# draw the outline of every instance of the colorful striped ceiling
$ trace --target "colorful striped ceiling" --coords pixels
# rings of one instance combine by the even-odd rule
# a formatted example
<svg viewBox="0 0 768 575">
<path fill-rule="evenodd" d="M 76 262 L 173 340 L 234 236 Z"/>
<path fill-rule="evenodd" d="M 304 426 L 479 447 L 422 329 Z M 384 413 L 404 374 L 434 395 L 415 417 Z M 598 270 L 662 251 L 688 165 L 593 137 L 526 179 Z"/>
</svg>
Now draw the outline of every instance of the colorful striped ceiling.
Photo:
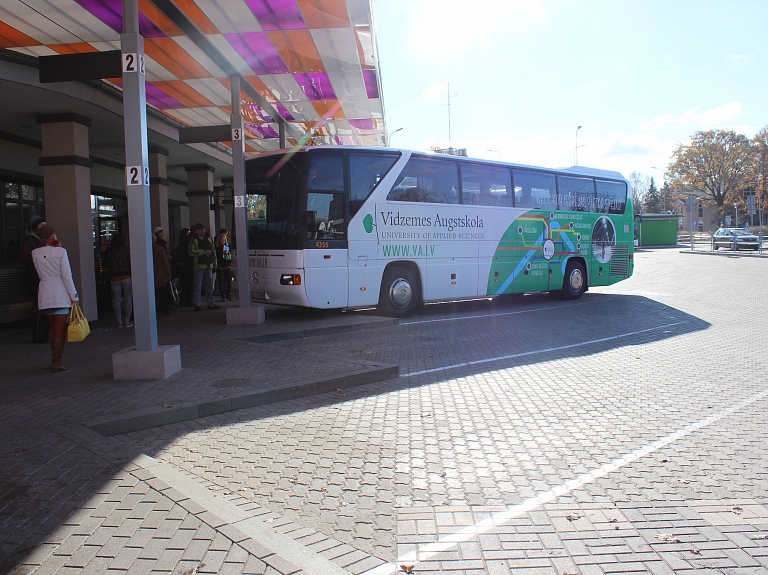
<svg viewBox="0 0 768 575">
<path fill-rule="evenodd" d="M 288 142 L 294 145 L 303 133 L 305 144 L 381 146 L 385 130 L 370 0 L 138 0 L 141 32 L 145 39 L 147 103 L 187 126 L 227 125 L 231 109 L 229 74 L 238 73 L 247 84 L 240 97 L 248 135 L 246 147 L 250 154 L 278 148 L 278 115 L 291 125 Z M 0 46 L 34 56 L 113 50 L 120 48 L 119 36 L 122 30 L 122 0 L 1 0 L 0 5 Z M 120 78 L 110 81 L 119 87 Z"/>
</svg>

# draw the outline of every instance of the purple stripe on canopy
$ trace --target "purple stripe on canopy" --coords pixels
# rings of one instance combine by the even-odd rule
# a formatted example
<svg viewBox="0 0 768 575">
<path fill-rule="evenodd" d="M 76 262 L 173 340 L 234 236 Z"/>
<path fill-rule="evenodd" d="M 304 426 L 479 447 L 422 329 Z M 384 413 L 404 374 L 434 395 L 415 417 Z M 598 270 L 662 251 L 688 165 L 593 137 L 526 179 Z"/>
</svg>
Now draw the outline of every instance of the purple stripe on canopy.
<svg viewBox="0 0 768 575">
<path fill-rule="evenodd" d="M 294 77 L 310 101 L 333 100 L 337 99 L 328 75 L 324 72 L 313 72 L 302 74 L 294 74 Z"/>
<path fill-rule="evenodd" d="M 74 0 L 79 4 L 115 31 L 121 33 L 123 29 L 122 4 L 122 0 Z M 158 28 L 141 12 L 139 12 L 139 22 L 140 34 L 146 38 L 164 37 L 167 35 Z"/>
<path fill-rule="evenodd" d="M 225 34 L 225 37 L 256 74 L 274 74 L 289 73 L 289 70 L 265 32 L 249 32 L 240 34 Z"/>
<path fill-rule="evenodd" d="M 251 111 L 265 122 L 274 122 L 275 120 L 268 115 L 258 104 L 250 103 L 246 105 L 249 109 Z"/>
<path fill-rule="evenodd" d="M 258 20 L 264 30 L 279 30 L 302 29 L 307 27 L 303 19 L 295 0 L 245 0 L 249 7 Z"/>
<path fill-rule="evenodd" d="M 349 122 L 352 127 L 361 130 L 374 130 L 373 119 L 349 119 Z"/>
<path fill-rule="evenodd" d="M 273 105 L 278 113 L 287 121 L 292 122 L 296 121 L 290 112 L 288 112 L 284 105 L 279 102 L 275 102 Z"/>
<path fill-rule="evenodd" d="M 145 83 L 146 92 L 146 99 L 147 103 L 151 104 L 161 109 L 167 109 L 186 108 L 186 106 L 170 96 L 157 87 L 147 82 Z"/>
<path fill-rule="evenodd" d="M 244 125 L 250 130 L 256 134 L 261 138 L 278 138 L 279 136 L 277 132 L 273 128 L 267 124 L 260 125 L 247 123 Z"/>
<path fill-rule="evenodd" d="M 375 70 L 362 70 L 364 82 L 366 87 L 367 95 L 369 99 L 380 98 L 377 78 Z"/>
</svg>

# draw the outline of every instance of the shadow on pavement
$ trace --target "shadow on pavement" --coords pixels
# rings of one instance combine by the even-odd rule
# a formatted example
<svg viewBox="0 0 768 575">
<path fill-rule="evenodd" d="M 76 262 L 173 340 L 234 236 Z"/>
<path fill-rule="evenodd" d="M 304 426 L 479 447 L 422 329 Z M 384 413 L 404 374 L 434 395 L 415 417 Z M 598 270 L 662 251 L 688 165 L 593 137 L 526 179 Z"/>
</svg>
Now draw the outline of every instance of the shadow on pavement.
<svg viewBox="0 0 768 575">
<path fill-rule="evenodd" d="M 252 377 L 255 372 L 273 383 L 298 377 L 306 382 L 330 372 L 343 374 L 365 365 L 398 364 L 401 377 L 345 390 L 345 396 L 333 391 L 304 400 L 293 400 L 192 422 L 185 429 L 225 426 L 232 422 L 293 413 L 412 387 L 432 385 L 458 378 L 475 378 L 492 371 L 583 357 L 616 350 L 627 350 L 621 361 L 634 361 L 630 348 L 708 329 L 710 323 L 643 296 L 587 293 L 580 301 L 555 300 L 543 294 L 428 306 L 397 325 L 385 318 L 361 314 L 343 316 L 338 312 L 277 311 L 269 320 L 284 326 L 273 330 L 223 325 L 214 314 L 180 314 L 172 321 L 160 322 L 161 342 L 182 344 L 183 373 L 166 381 L 115 382 L 110 379 L 110 354 L 131 344 L 129 330 L 107 330 L 79 349 L 72 345 L 67 350 L 73 368 L 61 376 L 45 369 L 48 350 L 5 334 L 0 359 L 5 373 L 0 388 L 0 461 L 0 573 L 8 571 L 52 536 L 65 520 L 111 481 L 140 451 L 113 437 L 104 437 L 81 424 L 96 417 L 123 414 L 149 406 L 160 407 L 166 402 L 193 401 L 224 395 L 210 383 L 227 378 Z M 282 340 L 268 335 L 287 332 L 304 334 Z M 167 427 L 168 442 L 184 434 Z M 325 333 L 315 331 L 323 321 L 332 329 Z M 153 454 L 163 446 L 154 444 Z"/>
</svg>

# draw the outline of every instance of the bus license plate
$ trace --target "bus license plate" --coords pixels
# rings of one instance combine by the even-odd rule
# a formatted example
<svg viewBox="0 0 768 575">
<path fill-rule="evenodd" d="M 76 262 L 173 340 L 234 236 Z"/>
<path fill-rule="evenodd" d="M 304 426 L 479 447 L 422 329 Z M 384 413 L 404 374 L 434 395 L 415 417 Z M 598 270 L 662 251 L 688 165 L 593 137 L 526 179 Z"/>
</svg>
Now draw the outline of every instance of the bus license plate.
<svg viewBox="0 0 768 575">
<path fill-rule="evenodd" d="M 266 293 L 264 292 L 254 292 L 254 298 L 257 299 L 266 299 Z"/>
</svg>

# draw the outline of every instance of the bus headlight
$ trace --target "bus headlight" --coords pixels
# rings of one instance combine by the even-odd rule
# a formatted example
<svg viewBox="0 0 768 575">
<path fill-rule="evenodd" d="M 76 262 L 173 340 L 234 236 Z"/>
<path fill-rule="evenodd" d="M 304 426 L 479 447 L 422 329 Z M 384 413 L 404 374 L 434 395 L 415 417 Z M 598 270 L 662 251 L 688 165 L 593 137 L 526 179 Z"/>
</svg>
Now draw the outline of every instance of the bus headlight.
<svg viewBox="0 0 768 575">
<path fill-rule="evenodd" d="M 280 285 L 301 285 L 301 276 L 298 274 L 282 274 L 280 278 Z"/>
</svg>

